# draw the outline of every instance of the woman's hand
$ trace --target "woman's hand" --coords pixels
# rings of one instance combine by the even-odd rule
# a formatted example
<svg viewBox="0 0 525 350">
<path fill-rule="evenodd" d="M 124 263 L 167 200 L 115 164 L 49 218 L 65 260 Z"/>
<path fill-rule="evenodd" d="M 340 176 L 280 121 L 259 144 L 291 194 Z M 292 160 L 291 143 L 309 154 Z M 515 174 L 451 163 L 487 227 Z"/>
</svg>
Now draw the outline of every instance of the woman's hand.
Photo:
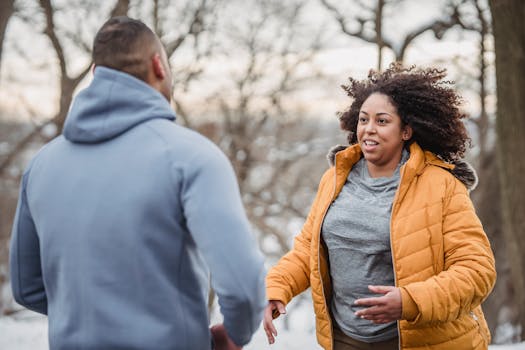
<svg viewBox="0 0 525 350">
<path fill-rule="evenodd" d="M 277 331 L 273 324 L 273 319 L 278 317 L 282 314 L 286 313 L 285 305 L 281 302 L 276 300 L 270 300 L 267 305 L 265 309 L 264 314 L 263 324 L 268 340 L 269 344 L 273 344 L 277 335 Z"/>
<path fill-rule="evenodd" d="M 360 310 L 355 313 L 356 316 L 372 321 L 373 323 L 380 324 L 392 322 L 401 319 L 402 311 L 402 301 L 400 289 L 392 286 L 368 286 L 370 291 L 377 294 L 382 294 L 384 296 L 359 299 L 355 301 L 355 306 L 366 306 L 367 308 Z"/>
</svg>

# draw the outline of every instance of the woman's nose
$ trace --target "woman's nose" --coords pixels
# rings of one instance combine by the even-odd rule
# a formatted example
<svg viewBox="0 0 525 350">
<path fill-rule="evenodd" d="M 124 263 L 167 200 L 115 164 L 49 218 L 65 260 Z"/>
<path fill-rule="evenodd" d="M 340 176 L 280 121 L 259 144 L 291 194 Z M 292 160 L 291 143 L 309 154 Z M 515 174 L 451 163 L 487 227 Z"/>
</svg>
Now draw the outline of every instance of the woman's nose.
<svg viewBox="0 0 525 350">
<path fill-rule="evenodd" d="M 370 133 L 375 133 L 375 123 L 371 121 L 367 123 L 365 127 L 365 132 Z"/>
</svg>

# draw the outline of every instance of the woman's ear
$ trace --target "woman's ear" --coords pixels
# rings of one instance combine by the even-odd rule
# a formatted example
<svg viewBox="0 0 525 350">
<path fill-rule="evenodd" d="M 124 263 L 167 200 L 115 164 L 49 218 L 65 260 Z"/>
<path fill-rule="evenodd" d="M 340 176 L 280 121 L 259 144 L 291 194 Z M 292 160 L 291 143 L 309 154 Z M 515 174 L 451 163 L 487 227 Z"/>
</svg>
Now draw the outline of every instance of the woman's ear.
<svg viewBox="0 0 525 350">
<path fill-rule="evenodd" d="M 403 126 L 402 137 L 403 140 L 406 141 L 410 140 L 413 134 L 413 130 L 410 125 L 406 124 L 408 125 Z"/>
</svg>

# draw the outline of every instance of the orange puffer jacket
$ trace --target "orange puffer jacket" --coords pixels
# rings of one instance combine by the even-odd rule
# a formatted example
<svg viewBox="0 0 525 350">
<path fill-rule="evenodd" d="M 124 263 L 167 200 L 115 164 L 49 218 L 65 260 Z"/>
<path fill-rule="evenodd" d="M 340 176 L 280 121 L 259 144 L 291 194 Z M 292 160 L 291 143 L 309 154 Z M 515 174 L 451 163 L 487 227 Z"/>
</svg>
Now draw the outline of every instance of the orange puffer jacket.
<svg viewBox="0 0 525 350">
<path fill-rule="evenodd" d="M 400 287 L 402 298 L 402 319 L 398 323 L 401 350 L 431 349 L 436 350 L 460 350 L 487 349 L 490 336 L 480 305 L 490 292 L 495 282 L 496 274 L 493 254 L 486 236 L 469 197 L 466 186 L 456 176 L 466 175 L 475 176 L 467 169 L 443 162 L 433 154 L 423 150 L 414 142 L 410 147 L 410 158 L 401 169 L 401 180 L 393 202 L 390 227 L 391 245 L 396 286 Z M 295 238 L 294 247 L 269 272 L 267 279 L 267 295 L 270 300 L 279 300 L 286 304 L 295 296 L 311 286 L 316 319 L 317 340 L 325 350 L 333 349 L 333 333 L 329 307 L 331 298 L 331 282 L 329 273 L 327 249 L 321 238 L 320 231 L 326 212 L 341 190 L 353 165 L 361 158 L 361 150 L 357 144 L 335 154 L 335 164 L 323 176 L 315 199 L 301 233 Z"/>
</svg>

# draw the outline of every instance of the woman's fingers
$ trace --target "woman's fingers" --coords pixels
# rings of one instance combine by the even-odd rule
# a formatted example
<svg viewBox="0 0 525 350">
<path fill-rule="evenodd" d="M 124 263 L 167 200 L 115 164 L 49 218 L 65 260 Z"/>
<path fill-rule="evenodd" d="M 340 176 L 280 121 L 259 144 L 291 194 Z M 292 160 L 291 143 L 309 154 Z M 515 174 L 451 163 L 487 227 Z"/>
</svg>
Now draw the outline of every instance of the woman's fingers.
<svg viewBox="0 0 525 350">
<path fill-rule="evenodd" d="M 269 344 L 273 344 L 277 335 L 277 331 L 273 323 L 273 319 L 277 317 L 281 314 L 287 313 L 285 307 L 283 303 L 279 301 L 269 301 L 269 302 L 265 309 L 264 314 L 263 324 L 265 332 L 267 336 Z"/>
<path fill-rule="evenodd" d="M 395 290 L 396 287 L 395 286 L 391 286 L 373 285 L 369 285 L 368 288 L 371 292 L 378 294 L 386 294 L 394 290 Z"/>
<path fill-rule="evenodd" d="M 390 286 L 369 286 L 369 289 L 376 294 L 384 294 L 379 297 L 375 297 L 359 299 L 355 301 L 355 306 L 368 306 L 368 307 L 357 311 L 354 315 L 369 320 L 375 323 L 382 323 L 391 322 L 400 319 L 402 307 L 401 302 L 401 296 L 399 288 Z"/>
<path fill-rule="evenodd" d="M 286 314 L 286 309 L 283 303 L 279 301 L 275 301 L 275 302 L 277 306 L 277 310 L 278 310 L 280 314 Z"/>
<path fill-rule="evenodd" d="M 270 329 L 266 327 L 266 324 L 264 328 L 265 330 L 265 331 L 268 341 L 269 344 L 273 344 L 275 341 L 274 335 L 273 335 L 271 330 Z"/>
<path fill-rule="evenodd" d="M 276 330 L 273 324 L 273 320 L 272 313 L 273 312 L 272 305 L 269 303 L 266 308 L 264 313 L 263 326 L 268 339 L 269 344 L 273 344 L 275 340 L 274 337 L 274 333 L 276 336 Z"/>
</svg>

